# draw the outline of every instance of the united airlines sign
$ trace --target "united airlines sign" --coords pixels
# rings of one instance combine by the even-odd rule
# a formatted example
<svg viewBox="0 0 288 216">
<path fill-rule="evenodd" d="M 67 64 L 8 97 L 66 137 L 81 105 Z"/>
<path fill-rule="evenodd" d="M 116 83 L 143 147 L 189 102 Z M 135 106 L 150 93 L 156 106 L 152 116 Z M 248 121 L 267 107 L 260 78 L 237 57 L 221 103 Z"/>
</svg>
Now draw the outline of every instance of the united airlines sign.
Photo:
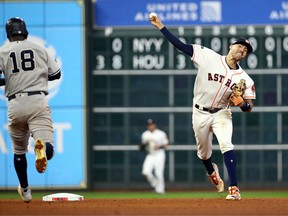
<svg viewBox="0 0 288 216">
<path fill-rule="evenodd" d="M 138 1 L 132 0 L 109 0 L 97 0 L 94 7 L 95 15 L 95 27 L 109 27 L 118 26 L 122 27 L 133 26 L 143 26 L 150 25 L 148 18 L 149 13 L 153 12 L 157 13 L 160 19 L 167 25 L 240 25 L 287 24 L 288 20 L 288 1 L 279 0 L 271 1 L 265 1 L 265 5 L 262 0 L 244 1 L 218 0 L 196 0 L 192 1 L 188 0 L 168 0 L 164 1 L 160 0 Z M 257 10 L 257 16 L 255 16 L 255 9 L 259 8 L 261 4 L 261 10 Z M 127 5 L 129 5 L 129 9 L 127 9 Z"/>
</svg>

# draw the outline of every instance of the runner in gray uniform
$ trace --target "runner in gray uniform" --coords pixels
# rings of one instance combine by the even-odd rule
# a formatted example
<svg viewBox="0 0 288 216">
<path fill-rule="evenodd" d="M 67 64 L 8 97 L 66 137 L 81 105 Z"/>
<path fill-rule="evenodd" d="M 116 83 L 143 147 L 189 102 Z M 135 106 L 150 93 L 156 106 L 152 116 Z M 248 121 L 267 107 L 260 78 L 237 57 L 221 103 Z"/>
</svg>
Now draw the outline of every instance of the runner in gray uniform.
<svg viewBox="0 0 288 216">
<path fill-rule="evenodd" d="M 4 44 L 0 49 L 0 74 L 4 74 L 4 79 L 0 79 L 0 85 L 5 85 L 5 94 L 8 99 L 8 129 L 12 140 L 14 155 L 14 165 L 19 181 L 18 191 L 23 201 L 28 202 L 32 201 L 31 189 L 28 182 L 26 154 L 28 150 L 28 143 L 30 135 L 34 138 L 34 149 L 36 157 L 35 167 L 40 174 L 46 171 L 47 161 L 51 159 L 54 153 L 53 132 L 53 128 L 50 109 L 46 96 L 48 93 L 48 81 L 61 78 L 61 71 L 59 66 L 52 56 L 51 56 L 46 48 L 27 40 L 28 34 L 25 22 L 20 18 L 17 17 L 9 19 L 6 23 L 6 33 L 10 43 Z"/>
</svg>

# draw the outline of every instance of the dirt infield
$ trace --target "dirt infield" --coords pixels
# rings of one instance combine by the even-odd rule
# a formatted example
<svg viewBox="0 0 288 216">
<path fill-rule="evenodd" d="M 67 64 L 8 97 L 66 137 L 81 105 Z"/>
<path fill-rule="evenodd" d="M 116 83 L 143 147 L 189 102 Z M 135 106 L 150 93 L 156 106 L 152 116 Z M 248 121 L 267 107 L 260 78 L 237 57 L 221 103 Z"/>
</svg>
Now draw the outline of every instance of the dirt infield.
<svg viewBox="0 0 288 216">
<path fill-rule="evenodd" d="M 0 200 L 0 215 L 174 215 L 172 216 L 181 215 L 288 215 L 288 198 L 278 199 L 243 199 L 240 201 L 227 201 L 224 199 L 216 199 L 87 199 L 83 201 L 45 202 L 38 200 L 34 200 L 28 204 L 16 199 L 5 199 Z"/>
</svg>

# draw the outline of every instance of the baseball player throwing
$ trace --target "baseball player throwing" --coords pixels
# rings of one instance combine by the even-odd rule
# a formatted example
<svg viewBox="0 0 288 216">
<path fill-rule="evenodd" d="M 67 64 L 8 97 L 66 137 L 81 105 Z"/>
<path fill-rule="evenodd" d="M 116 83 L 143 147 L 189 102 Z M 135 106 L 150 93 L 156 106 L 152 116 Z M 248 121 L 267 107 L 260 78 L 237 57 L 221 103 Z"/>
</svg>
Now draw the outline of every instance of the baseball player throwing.
<svg viewBox="0 0 288 216">
<path fill-rule="evenodd" d="M 230 50 L 226 56 L 222 56 L 208 48 L 194 44 L 184 44 L 168 30 L 157 16 L 150 16 L 150 22 L 178 49 L 188 55 L 198 68 L 198 72 L 194 84 L 193 113 L 192 116 L 192 122 L 196 140 L 197 148 L 197 155 L 202 161 L 207 171 L 208 178 L 216 188 L 218 192 L 224 192 L 224 183 L 219 174 L 218 166 L 212 162 L 212 141 L 213 133 L 216 135 L 229 177 L 229 183 L 227 200 L 240 200 L 241 196 L 238 186 L 236 171 L 236 159 L 232 142 L 232 115 L 230 106 L 238 106 L 244 112 L 250 112 L 253 106 L 252 99 L 256 98 L 254 83 L 247 73 L 242 69 L 238 63 L 254 50 L 247 39 L 243 38 L 239 38 L 229 46 Z"/>
<path fill-rule="evenodd" d="M 5 79 L 1 79 L 0 84 L 5 86 L 5 94 L 8 99 L 8 129 L 12 140 L 14 155 L 14 166 L 20 183 L 17 189 L 23 201 L 28 202 L 32 201 L 31 189 L 28 182 L 27 171 L 27 164 L 26 155 L 30 134 L 34 139 L 34 149 L 36 157 L 35 165 L 38 172 L 42 173 L 46 171 L 47 161 L 51 159 L 54 153 L 53 140 L 53 129 L 50 108 L 46 96 L 48 93 L 48 81 L 61 78 L 61 71 L 57 63 L 48 52 L 46 48 L 27 40 L 28 34 L 25 22 L 20 18 L 16 17 L 9 19 L 6 23 L 6 33 L 10 43 L 3 45 L 0 49 L 0 74 L 4 74 Z"/>
<path fill-rule="evenodd" d="M 155 190 L 155 192 L 161 194 L 165 193 L 164 171 L 165 165 L 165 150 L 169 142 L 167 136 L 165 132 L 157 128 L 155 121 L 151 119 L 147 119 L 147 130 L 142 133 L 141 140 L 140 150 L 146 150 L 148 154 L 145 159 L 143 164 L 142 173 L 150 184 Z"/>
</svg>

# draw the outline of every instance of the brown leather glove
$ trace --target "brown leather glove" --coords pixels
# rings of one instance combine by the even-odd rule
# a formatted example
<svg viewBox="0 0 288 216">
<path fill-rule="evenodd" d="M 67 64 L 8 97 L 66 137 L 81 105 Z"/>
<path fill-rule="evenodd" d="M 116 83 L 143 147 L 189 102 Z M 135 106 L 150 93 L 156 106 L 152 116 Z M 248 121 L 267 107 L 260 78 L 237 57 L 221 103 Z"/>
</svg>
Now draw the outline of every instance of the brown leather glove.
<svg viewBox="0 0 288 216">
<path fill-rule="evenodd" d="M 246 83 L 244 79 L 241 79 L 239 83 L 237 84 L 236 85 L 233 90 L 231 95 L 230 96 L 230 105 L 237 106 L 238 106 L 243 102 L 244 102 L 243 96 L 245 92 L 246 88 Z"/>
</svg>

